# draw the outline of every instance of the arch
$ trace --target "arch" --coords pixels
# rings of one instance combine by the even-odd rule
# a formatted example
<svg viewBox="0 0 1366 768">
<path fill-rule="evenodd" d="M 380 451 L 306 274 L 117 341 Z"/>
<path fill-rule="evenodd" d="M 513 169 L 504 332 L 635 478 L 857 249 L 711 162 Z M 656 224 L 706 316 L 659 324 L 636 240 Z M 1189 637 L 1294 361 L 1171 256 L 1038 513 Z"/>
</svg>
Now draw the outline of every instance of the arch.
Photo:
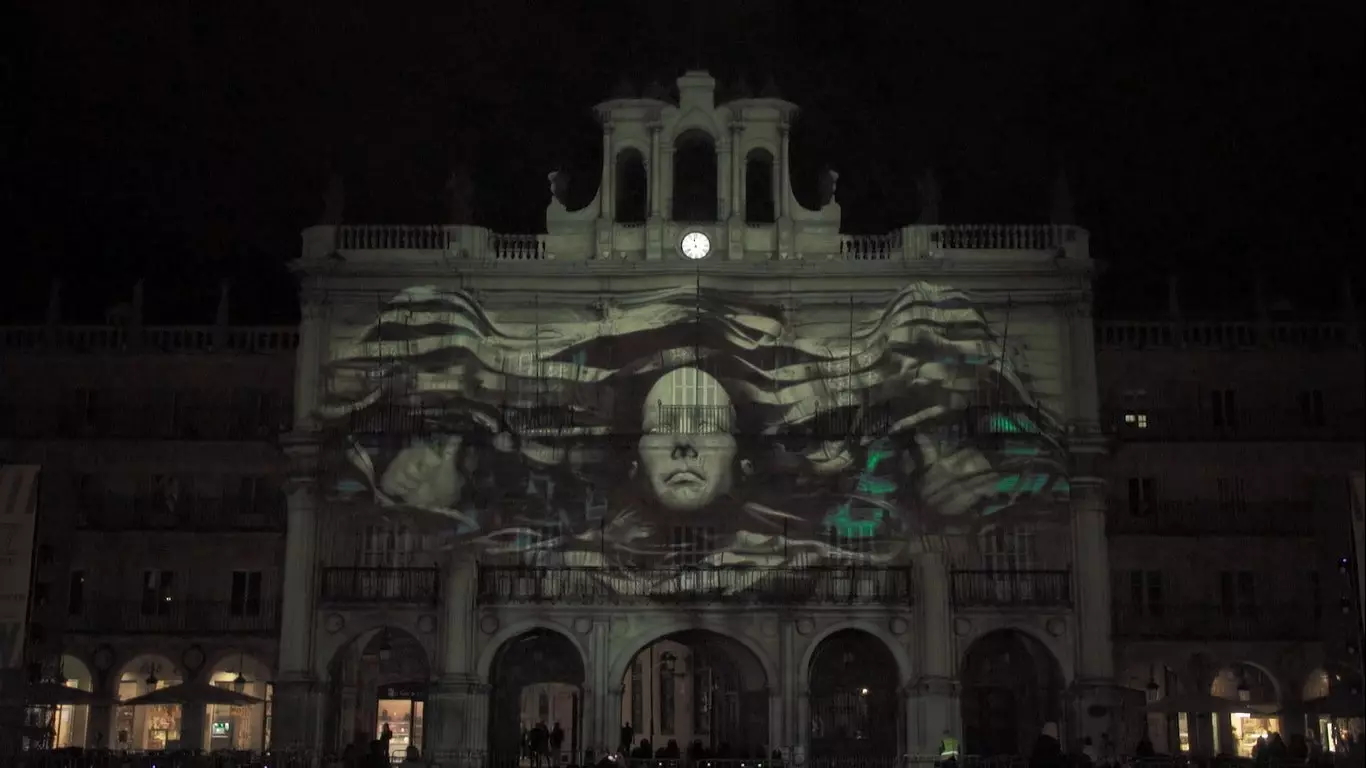
<svg viewBox="0 0 1366 768">
<path fill-rule="evenodd" d="M 363 630 L 337 647 L 327 665 L 325 698 L 328 715 L 324 724 L 324 743 L 335 748 L 358 739 L 376 739 L 387 723 L 391 732 L 390 749 L 400 751 L 410 743 L 421 744 L 423 707 L 432 667 L 425 647 L 413 633 L 403 628 L 386 625 Z M 393 701 L 403 705 L 384 703 Z"/>
<path fill-rule="evenodd" d="M 649 192 L 649 183 L 646 160 L 641 150 L 630 145 L 618 149 L 615 162 L 614 197 L 614 220 L 619 223 L 645 223 L 648 214 Z"/>
<path fill-rule="evenodd" d="M 890 647 L 880 638 L 858 628 L 848 628 L 829 633 L 812 647 L 807 671 L 810 717 L 807 726 L 811 753 L 815 758 L 864 757 L 895 757 L 899 752 L 901 712 L 898 680 L 888 678 L 884 670 L 897 663 Z"/>
<path fill-rule="evenodd" d="M 754 147 L 745 155 L 743 200 L 744 204 L 744 218 L 746 223 L 769 224 L 776 222 L 777 207 L 777 181 L 775 177 L 775 165 L 774 154 L 764 147 Z"/>
<path fill-rule="evenodd" d="M 1301 688 L 1301 700 L 1306 702 L 1318 699 L 1327 698 L 1331 692 L 1331 677 L 1326 669 L 1320 667 L 1313 670 L 1306 676 Z"/>
<path fill-rule="evenodd" d="M 966 647 L 971 648 L 972 644 L 991 634 L 1001 631 L 1010 631 L 1017 632 L 1040 644 L 1044 649 L 1048 650 L 1060 670 L 1065 685 L 1071 685 L 1075 680 L 1074 667 L 1072 662 L 1071 649 L 1066 642 L 1067 636 L 1055 637 L 1050 635 L 1041 627 L 1023 623 L 1013 624 L 1003 622 L 999 624 L 985 626 L 981 630 L 969 636 Z"/>
<path fill-rule="evenodd" d="M 550 727 L 541 720 L 540 697 L 546 697 L 545 714 L 563 725 L 559 717 L 569 720 L 562 744 L 573 753 L 581 747 L 582 692 L 587 676 L 587 661 L 577 645 L 563 633 L 548 628 L 534 628 L 508 638 L 497 645 L 489 670 L 490 695 L 488 724 L 488 750 L 493 754 L 507 760 L 520 755 L 524 732 L 539 726 Z M 561 705 L 551 712 L 551 696 Z M 524 718 L 536 718 L 525 723 Z M 542 737 L 549 738 L 547 730 Z"/>
<path fill-rule="evenodd" d="M 733 635 L 716 628 L 685 625 L 679 622 L 671 622 L 660 630 L 651 632 L 643 639 L 626 646 L 613 657 L 608 669 L 608 681 L 617 681 L 623 679 L 631 663 L 639 653 L 654 643 L 672 636 L 695 630 L 701 630 L 727 639 L 744 647 L 759 664 L 765 678 L 770 681 L 780 680 L 776 664 L 761 645 L 745 635 Z"/>
<path fill-rule="evenodd" d="M 614 713 L 623 723 L 630 722 L 641 751 L 648 740 L 653 750 L 663 747 L 671 757 L 674 749 L 684 754 L 695 746 L 712 755 L 725 746 L 732 750 L 731 757 L 761 757 L 769 752 L 769 676 L 763 659 L 753 646 L 736 637 L 712 629 L 690 628 L 658 635 L 642 645 L 629 657 L 620 677 L 609 678 L 609 684 L 621 685 L 620 714 Z"/>
<path fill-rule="evenodd" d="M 699 128 L 693 128 L 677 134 L 673 142 L 672 217 L 675 221 L 704 222 L 715 222 L 718 218 L 719 194 L 716 145 L 710 133 Z"/>
<path fill-rule="evenodd" d="M 113 732 L 110 736 L 111 746 L 122 749 L 152 751 L 165 749 L 168 742 L 179 740 L 182 717 L 181 707 L 172 705 L 160 706 L 134 707 L 116 706 Z M 182 673 L 168 657 L 159 653 L 144 653 L 128 659 L 118 669 L 116 680 L 118 698 L 122 701 L 165 687 L 183 682 Z"/>
<path fill-rule="evenodd" d="M 1062 697 L 1066 682 L 1059 662 L 1051 650 L 1031 633 L 1014 628 L 1004 628 L 985 633 L 971 643 L 964 655 L 959 675 L 962 688 L 960 701 L 964 746 L 968 753 L 987 756 L 1020 754 L 1031 745 L 1046 722 L 1061 723 L 1064 715 Z"/>
<path fill-rule="evenodd" d="M 1280 682 L 1268 669 L 1257 663 L 1245 661 L 1233 661 L 1220 667 L 1215 674 L 1209 686 L 1209 693 L 1214 696 L 1235 700 L 1243 700 L 1242 686 L 1246 687 L 1247 701 L 1263 704 L 1273 704 L 1282 702 L 1282 688 Z"/>
<path fill-rule="evenodd" d="M 809 690 L 810 682 L 809 673 L 814 655 L 821 642 L 833 635 L 842 631 L 855 630 L 871 635 L 881 641 L 896 662 L 898 684 L 903 686 L 911 680 L 912 664 L 904 646 L 898 643 L 883 629 L 872 622 L 854 620 L 837 623 L 814 635 L 803 654 L 798 671 L 800 683 L 799 690 Z"/>
<path fill-rule="evenodd" d="M 1160 661 L 1131 663 L 1115 678 L 1118 684 L 1131 690 L 1141 692 L 1145 701 L 1153 701 L 1186 693 L 1188 686 L 1178 670 Z M 1177 713 L 1147 712 L 1141 709 L 1126 709 L 1126 716 L 1134 718 L 1125 722 L 1126 728 L 1122 732 L 1134 734 L 1146 734 L 1150 741 L 1162 752 L 1173 754 L 1180 753 L 1179 722 Z M 1136 735 L 1120 746 L 1124 749 L 1132 749 L 1136 744 Z"/>
<path fill-rule="evenodd" d="M 519 622 L 503 628 L 491 637 L 480 653 L 476 666 L 476 671 L 481 682 L 490 682 L 493 665 L 502 647 L 513 638 L 538 630 L 556 633 L 573 646 L 580 659 L 588 659 L 586 650 L 575 636 L 565 628 L 544 620 L 532 619 Z"/>
<path fill-rule="evenodd" d="M 54 721 L 54 730 L 52 744 L 54 748 L 83 747 L 87 746 L 89 713 L 89 705 L 66 705 L 57 706 Z M 94 691 L 94 679 L 89 667 L 82 659 L 70 654 L 65 654 L 60 657 L 58 675 L 58 680 L 61 684 L 87 691 Z"/>
<path fill-rule="evenodd" d="M 239 707 L 212 705 L 206 707 L 202 743 L 207 750 L 232 749 L 262 751 L 266 744 L 266 715 L 273 692 L 269 680 L 273 679 L 271 669 L 250 652 L 226 650 L 217 655 L 212 664 L 207 667 L 207 680 L 210 684 L 234 690 L 259 699 L 260 703 Z"/>
</svg>

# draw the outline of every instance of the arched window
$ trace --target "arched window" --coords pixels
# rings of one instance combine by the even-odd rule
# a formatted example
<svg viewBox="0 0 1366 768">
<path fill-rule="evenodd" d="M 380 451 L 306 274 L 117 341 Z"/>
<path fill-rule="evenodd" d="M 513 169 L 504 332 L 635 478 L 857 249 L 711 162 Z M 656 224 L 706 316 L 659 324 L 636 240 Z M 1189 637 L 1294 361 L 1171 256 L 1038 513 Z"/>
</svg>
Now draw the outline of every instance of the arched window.
<svg viewBox="0 0 1366 768">
<path fill-rule="evenodd" d="M 718 217 L 718 190 L 715 146 L 711 137 L 702 130 L 693 129 L 680 134 L 675 141 L 673 167 L 672 204 L 672 218 L 677 221 L 704 222 L 715 222 Z"/>
<path fill-rule="evenodd" d="M 774 157 L 764 148 L 755 148 L 748 153 L 745 163 L 744 218 L 747 223 L 773 223 L 776 219 L 776 200 L 774 178 Z"/>
<path fill-rule="evenodd" d="M 616 164 L 615 195 L 615 220 L 620 223 L 643 223 L 647 218 L 648 195 L 648 182 L 644 159 L 640 152 L 634 148 L 625 148 L 618 153 Z"/>
</svg>

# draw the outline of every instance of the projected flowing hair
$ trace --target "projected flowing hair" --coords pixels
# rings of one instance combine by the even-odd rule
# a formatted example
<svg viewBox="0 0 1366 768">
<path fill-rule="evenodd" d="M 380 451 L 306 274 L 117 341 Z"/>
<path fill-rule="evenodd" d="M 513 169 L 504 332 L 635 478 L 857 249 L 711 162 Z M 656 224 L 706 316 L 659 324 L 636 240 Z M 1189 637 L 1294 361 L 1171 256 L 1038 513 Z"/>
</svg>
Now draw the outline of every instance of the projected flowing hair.
<svg viewBox="0 0 1366 768">
<path fill-rule="evenodd" d="M 513 329 L 496 321 L 467 293 L 420 286 L 403 291 L 381 307 L 378 317 L 331 366 L 332 394 L 319 409 L 322 419 L 343 424 L 377 408 L 396 411 L 431 434 L 461 434 L 488 452 L 520 455 L 520 479 L 499 468 L 498 488 L 525 487 L 537 473 L 557 472 L 561 485 L 608 487 L 597 468 L 625 466 L 605 438 L 638 433 L 643 394 L 656 379 L 677 368 L 698 367 L 719 381 L 734 402 L 741 450 L 759 470 L 735 499 L 754 529 L 721 548 L 744 560 L 746 549 L 791 557 L 794 549 L 882 560 L 903 552 L 910 537 L 944 532 L 972 532 L 1014 513 L 1048 508 L 1048 491 L 1066 488 L 1058 422 L 1035 403 L 1025 380 L 975 304 L 961 291 L 916 282 L 903 289 L 872 320 L 852 321 L 843 337 L 810 338 L 785 325 L 780 312 L 724 291 L 686 288 L 621 296 L 602 319 L 553 319 Z M 610 509 L 600 518 L 564 510 L 518 512 L 500 503 L 497 511 L 433 509 L 494 548 L 559 547 L 631 550 L 630 510 Z M 884 532 L 873 551 L 847 552 L 824 531 L 862 526 L 870 514 Z M 397 505 L 378 490 L 369 456 L 353 441 L 349 457 L 382 505 Z M 880 478 L 877 466 L 894 465 L 909 484 Z M 805 479 L 805 484 L 759 482 L 785 472 Z M 856 485 L 838 482 L 860 472 Z"/>
</svg>

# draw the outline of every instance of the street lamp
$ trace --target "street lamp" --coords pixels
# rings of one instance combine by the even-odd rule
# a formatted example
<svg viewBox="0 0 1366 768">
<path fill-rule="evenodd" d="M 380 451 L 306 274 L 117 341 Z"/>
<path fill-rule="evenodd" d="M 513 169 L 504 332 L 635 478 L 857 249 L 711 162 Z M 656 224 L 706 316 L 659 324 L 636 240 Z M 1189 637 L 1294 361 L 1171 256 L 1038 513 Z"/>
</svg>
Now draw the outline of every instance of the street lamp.
<svg viewBox="0 0 1366 768">
<path fill-rule="evenodd" d="M 389 641 L 387 630 L 381 638 L 381 643 L 378 648 L 378 656 L 381 661 L 388 661 L 392 655 L 392 648 Z"/>
<path fill-rule="evenodd" d="M 1149 702 L 1154 702 L 1158 700 L 1160 693 L 1160 687 L 1154 678 L 1150 677 L 1150 679 L 1146 686 L 1147 698 Z"/>
</svg>

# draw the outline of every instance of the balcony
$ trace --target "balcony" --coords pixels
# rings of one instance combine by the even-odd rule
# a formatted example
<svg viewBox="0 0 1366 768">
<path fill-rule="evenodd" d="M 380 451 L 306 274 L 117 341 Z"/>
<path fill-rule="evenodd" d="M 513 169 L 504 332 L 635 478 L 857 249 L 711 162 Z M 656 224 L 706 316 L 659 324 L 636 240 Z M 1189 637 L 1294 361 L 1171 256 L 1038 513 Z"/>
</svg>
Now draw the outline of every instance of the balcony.
<svg viewBox="0 0 1366 768">
<path fill-rule="evenodd" d="M 954 570 L 951 575 L 951 593 L 954 606 L 958 608 L 1070 608 L 1072 604 L 1070 585 L 1070 570 L 1032 570 L 1010 571 L 976 570 Z"/>
<path fill-rule="evenodd" d="M 279 605 L 274 601 L 235 603 L 227 601 L 191 600 L 158 602 L 95 599 L 88 602 L 80 612 L 66 616 L 66 631 L 77 633 L 110 634 L 171 634 L 175 635 L 274 634 L 279 628 Z"/>
<path fill-rule="evenodd" d="M 1266 606 L 1241 606 L 1236 609 L 1212 603 L 1206 604 L 1128 606 L 1116 604 L 1113 609 L 1113 633 L 1115 637 L 1129 640 L 1210 642 L 1217 641 L 1301 641 L 1321 639 L 1320 622 L 1312 605 L 1290 604 Z"/>
<path fill-rule="evenodd" d="M 1112 512 L 1107 521 L 1108 532 L 1115 535 L 1164 536 L 1207 536 L 1228 535 L 1251 536 L 1310 536 L 1315 532 L 1316 508 L 1310 503 L 1297 498 L 1234 503 L 1215 500 L 1187 500 L 1149 503 L 1136 508 L 1123 500 L 1109 501 Z"/>
<path fill-rule="evenodd" d="M 263 412 L 251 407 L 235 408 L 229 405 L 176 406 L 170 401 L 162 403 L 127 403 L 115 402 L 93 409 L 57 403 L 0 403 L 0 434 L 24 438 L 208 440 L 269 440 L 288 428 L 293 418 L 286 405 Z"/>
<path fill-rule="evenodd" d="M 60 350 L 75 353 L 130 351 L 145 353 L 183 354 L 189 352 L 228 352 L 258 354 L 269 353 L 292 354 L 299 344 L 299 330 L 292 326 L 224 326 L 202 325 L 180 326 L 145 326 L 137 330 L 110 325 L 88 326 L 59 325 L 55 326 L 12 326 L 0 328 L 0 348 L 9 351 Z"/>
<path fill-rule="evenodd" d="M 76 520 L 77 530 L 106 532 L 129 531 L 170 531 L 186 533 L 233 532 L 255 532 L 280 533 L 285 530 L 287 517 L 286 503 L 282 494 L 270 500 L 183 496 L 176 499 L 173 504 L 163 496 L 119 497 L 110 496 L 84 500 L 80 503 Z"/>
<path fill-rule="evenodd" d="M 1112 434 L 1122 441 L 1195 442 L 1352 442 L 1362 440 L 1366 433 L 1362 408 L 1343 409 L 1325 414 L 1326 418 L 1309 418 L 1299 409 L 1240 409 L 1230 418 L 1218 419 L 1209 411 L 1197 408 L 1146 408 L 1135 406 L 1130 408 L 1109 408 L 1102 417 Z"/>
<path fill-rule="evenodd" d="M 375 603 L 419 605 L 437 605 L 440 599 L 441 572 L 439 568 L 328 567 L 323 569 L 319 595 L 322 603 L 354 605 Z"/>
<path fill-rule="evenodd" d="M 1185 348 L 1256 349 L 1267 347 L 1348 347 L 1360 345 L 1350 323 L 1329 321 L 1309 322 L 1231 322 L 1188 320 L 1125 321 L 1100 321 L 1096 325 L 1096 341 L 1099 349 L 1181 349 Z"/>
<path fill-rule="evenodd" d="M 546 603 L 575 605 L 648 603 L 786 605 L 860 605 L 909 606 L 914 602 L 910 567 L 733 567 L 612 569 L 588 567 L 479 566 L 477 598 L 480 604 L 489 605 Z"/>
</svg>

